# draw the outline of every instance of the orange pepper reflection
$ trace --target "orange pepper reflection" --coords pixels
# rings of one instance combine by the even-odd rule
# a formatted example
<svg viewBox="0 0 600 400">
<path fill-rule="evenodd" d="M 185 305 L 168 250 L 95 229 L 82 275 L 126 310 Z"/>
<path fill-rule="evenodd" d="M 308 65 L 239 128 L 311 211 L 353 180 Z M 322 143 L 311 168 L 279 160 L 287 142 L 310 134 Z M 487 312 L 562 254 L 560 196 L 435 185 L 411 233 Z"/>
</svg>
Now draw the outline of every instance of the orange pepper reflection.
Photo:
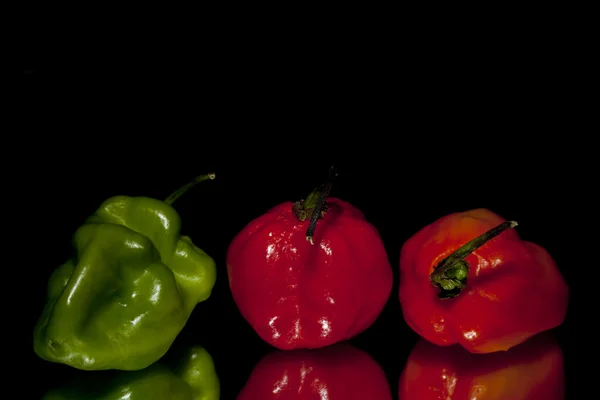
<svg viewBox="0 0 600 400">
<path fill-rule="evenodd" d="M 440 400 L 564 400 L 565 390 L 564 369 L 562 352 L 558 344 L 550 333 L 546 332 L 531 339 L 507 351 L 487 354 L 472 354 L 458 345 L 439 347 L 421 338 L 411 353 L 400 378 L 399 387 L 399 399 Z"/>
<path fill-rule="evenodd" d="M 391 391 L 383 370 L 369 354 L 355 347 L 344 343 L 316 350 L 299 350 L 285 351 L 277 350 L 268 354 L 256 365 L 244 387 L 238 396 L 238 400 L 276 399 L 281 400 L 301 399 L 322 400 L 362 400 L 366 399 L 391 400 Z"/>
</svg>

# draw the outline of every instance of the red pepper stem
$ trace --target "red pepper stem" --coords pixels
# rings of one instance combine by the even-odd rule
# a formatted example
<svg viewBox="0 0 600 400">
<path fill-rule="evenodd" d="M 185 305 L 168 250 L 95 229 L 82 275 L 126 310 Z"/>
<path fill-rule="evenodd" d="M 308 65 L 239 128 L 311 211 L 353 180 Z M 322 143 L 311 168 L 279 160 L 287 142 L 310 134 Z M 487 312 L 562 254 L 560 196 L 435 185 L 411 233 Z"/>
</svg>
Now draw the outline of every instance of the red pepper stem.
<svg viewBox="0 0 600 400">
<path fill-rule="evenodd" d="M 215 173 L 210 173 L 198 176 L 194 178 L 194 179 L 178 189 L 166 198 L 164 201 L 166 204 L 170 205 L 190 189 L 197 184 L 206 180 L 211 180 L 215 179 L 216 175 Z"/>
<path fill-rule="evenodd" d="M 430 276 L 430 280 L 432 284 L 440 289 L 440 293 L 438 293 L 438 297 L 442 299 L 453 298 L 459 295 L 462 290 L 466 286 L 470 267 L 469 263 L 464 259 L 493 238 L 497 236 L 507 229 L 516 227 L 518 223 L 514 221 L 506 221 L 481 235 L 473 239 L 444 259 L 436 266 Z"/>
<path fill-rule="evenodd" d="M 304 221 L 310 217 L 310 222 L 306 234 L 306 240 L 313 244 L 314 244 L 313 239 L 318 220 L 321 217 L 326 213 L 327 209 L 326 202 L 332 188 L 333 181 L 337 174 L 335 167 L 331 166 L 329 172 L 329 177 L 326 183 L 318 186 L 309 194 L 305 200 L 302 200 L 295 203 L 292 208 L 292 212 L 300 221 Z"/>
</svg>

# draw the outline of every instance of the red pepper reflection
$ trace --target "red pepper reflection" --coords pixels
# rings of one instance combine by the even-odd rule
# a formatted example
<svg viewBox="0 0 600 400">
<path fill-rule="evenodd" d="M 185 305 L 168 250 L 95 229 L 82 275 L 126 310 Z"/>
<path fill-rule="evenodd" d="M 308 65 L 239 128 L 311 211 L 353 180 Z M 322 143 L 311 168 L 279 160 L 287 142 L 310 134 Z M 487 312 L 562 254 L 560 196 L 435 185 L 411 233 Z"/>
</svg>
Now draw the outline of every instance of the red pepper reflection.
<svg viewBox="0 0 600 400">
<path fill-rule="evenodd" d="M 444 400 L 563 400 L 565 391 L 564 372 L 562 351 L 551 334 L 547 332 L 537 336 L 507 351 L 487 354 L 471 354 L 458 345 L 447 347 L 439 347 L 421 338 L 411 353 L 402 373 L 399 384 L 399 399 Z"/>
<path fill-rule="evenodd" d="M 368 399 L 391 400 L 390 388 L 383 370 L 369 354 L 355 347 L 344 343 L 316 350 L 309 350 L 275 351 L 268 354 L 256 365 L 244 387 L 238 396 L 238 400 L 277 399 L 281 400 L 294 399 L 337 400 Z"/>
</svg>

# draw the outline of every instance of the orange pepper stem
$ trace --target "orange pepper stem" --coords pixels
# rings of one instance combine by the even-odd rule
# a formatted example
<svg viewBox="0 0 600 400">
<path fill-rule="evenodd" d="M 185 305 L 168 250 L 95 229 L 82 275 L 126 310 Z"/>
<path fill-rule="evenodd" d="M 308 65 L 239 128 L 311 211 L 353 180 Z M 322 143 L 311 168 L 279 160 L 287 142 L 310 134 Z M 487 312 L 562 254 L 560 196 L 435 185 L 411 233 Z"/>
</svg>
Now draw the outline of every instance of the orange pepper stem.
<svg viewBox="0 0 600 400">
<path fill-rule="evenodd" d="M 318 219 L 323 217 L 327 211 L 326 201 L 331 192 L 333 181 L 337 175 L 335 167 L 331 166 L 329 170 L 329 176 L 327 182 L 318 186 L 308 195 L 306 199 L 295 202 L 292 208 L 292 212 L 297 219 L 301 221 L 304 221 L 310 218 L 310 222 L 306 234 L 306 240 L 313 244 L 313 239 L 318 220 Z"/>
<path fill-rule="evenodd" d="M 472 240 L 464 245 L 440 262 L 434 269 L 430 276 L 430 280 L 433 285 L 441 290 L 437 296 L 441 299 L 453 298 L 459 295 L 466 286 L 468 279 L 470 264 L 464 259 L 474 251 L 482 246 L 487 242 L 500 234 L 505 230 L 516 227 L 518 223 L 514 221 L 506 221 Z"/>
<path fill-rule="evenodd" d="M 178 189 L 166 198 L 164 202 L 169 205 L 172 205 L 172 203 L 197 184 L 206 180 L 211 180 L 215 179 L 216 175 L 215 173 L 207 173 L 209 174 L 201 175 L 196 177 L 185 185 Z"/>
</svg>

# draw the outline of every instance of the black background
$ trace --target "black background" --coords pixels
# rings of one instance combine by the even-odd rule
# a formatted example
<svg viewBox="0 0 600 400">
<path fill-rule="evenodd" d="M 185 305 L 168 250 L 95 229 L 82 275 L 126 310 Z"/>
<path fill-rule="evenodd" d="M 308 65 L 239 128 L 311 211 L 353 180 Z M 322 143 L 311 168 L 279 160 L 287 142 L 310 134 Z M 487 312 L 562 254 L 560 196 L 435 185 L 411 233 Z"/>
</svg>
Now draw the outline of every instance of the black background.
<svg viewBox="0 0 600 400">
<path fill-rule="evenodd" d="M 569 150 L 553 133 L 564 131 L 575 118 L 568 99 L 569 82 L 561 77 L 559 65 L 547 62 L 556 56 L 541 46 L 531 53 L 526 46 L 503 51 L 500 45 L 473 58 L 468 52 L 428 56 L 426 51 L 400 63 L 390 52 L 364 45 L 362 55 L 324 51 L 315 54 L 306 49 L 285 52 L 277 44 L 259 49 L 240 39 L 236 48 L 199 47 L 198 51 L 162 45 L 160 52 L 150 46 L 124 45 L 105 47 L 93 40 L 82 47 L 39 36 L 25 52 L 24 81 L 24 121 L 26 133 L 22 146 L 27 150 L 20 163 L 35 171 L 20 183 L 20 205 L 29 211 L 24 225 L 37 239 L 35 251 L 28 255 L 32 271 L 25 325 L 31 333 L 44 304 L 46 282 L 53 269 L 69 255 L 71 234 L 104 199 L 117 194 L 163 198 L 198 174 L 216 171 L 217 180 L 204 183 L 174 203 L 183 220 L 183 231 L 218 262 L 218 279 L 211 298 L 198 306 L 173 346 L 175 350 L 193 342 L 205 346 L 215 359 L 224 399 L 233 399 L 260 358 L 272 349 L 258 338 L 237 311 L 227 285 L 224 254 L 230 241 L 248 222 L 282 201 L 302 199 L 325 177 L 329 165 L 336 164 L 340 174 L 331 195 L 349 201 L 363 211 L 380 232 L 394 272 L 395 286 L 380 319 L 351 342 L 368 352 L 386 371 L 394 397 L 402 368 L 417 337 L 403 321 L 398 300 L 398 261 L 401 244 L 425 225 L 448 213 L 482 207 L 519 222 L 520 237 L 544 246 L 555 259 L 572 290 L 575 286 L 568 249 L 564 245 L 570 203 L 556 194 L 573 190 L 568 182 Z M 30 369 L 39 378 L 35 396 L 70 377 L 70 368 L 41 361 L 30 349 Z M 571 317 L 577 301 L 572 293 L 569 315 L 557 334 L 563 348 L 568 382 L 573 375 L 575 348 Z M 568 384 L 570 399 L 574 388 Z"/>
</svg>

